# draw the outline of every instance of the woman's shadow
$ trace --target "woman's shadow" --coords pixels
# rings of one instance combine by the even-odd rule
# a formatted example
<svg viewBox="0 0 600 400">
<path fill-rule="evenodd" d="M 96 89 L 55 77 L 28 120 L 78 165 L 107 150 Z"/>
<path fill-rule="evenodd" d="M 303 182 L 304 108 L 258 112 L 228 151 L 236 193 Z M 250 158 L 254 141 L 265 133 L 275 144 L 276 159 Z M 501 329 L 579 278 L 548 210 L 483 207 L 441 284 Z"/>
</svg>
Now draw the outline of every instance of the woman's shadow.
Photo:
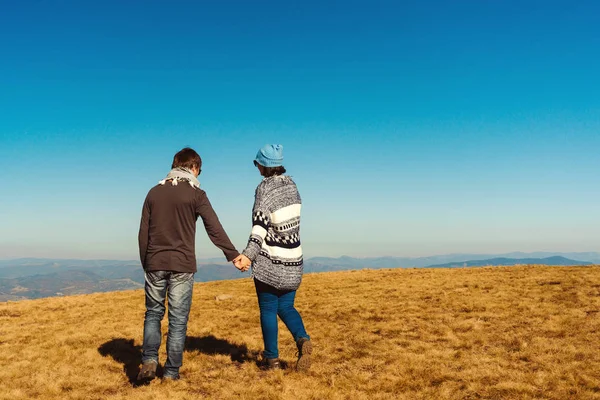
<svg viewBox="0 0 600 400">
<path fill-rule="evenodd" d="M 234 344 L 224 339 L 219 339 L 212 335 L 200 337 L 186 337 L 185 346 L 185 351 L 197 351 L 209 355 L 216 355 L 218 354 L 230 356 L 232 362 L 238 363 L 253 362 L 259 365 L 259 351 L 249 351 L 246 345 L 240 345 Z M 98 348 L 98 352 L 104 357 L 109 356 L 118 362 L 124 365 L 123 369 L 129 381 L 134 387 L 138 386 L 137 376 L 140 370 L 142 346 L 136 346 L 133 339 L 117 338 L 104 343 Z M 159 364 L 156 375 L 162 378 L 163 372 L 162 365 Z"/>
<path fill-rule="evenodd" d="M 212 335 L 200 337 L 186 337 L 185 346 L 185 351 L 197 351 L 209 355 L 217 355 L 217 354 L 230 356 L 231 361 L 238 363 L 253 362 L 258 363 L 259 357 L 259 351 L 249 351 L 246 345 L 240 345 L 234 344 L 224 339 L 219 339 Z"/>
</svg>

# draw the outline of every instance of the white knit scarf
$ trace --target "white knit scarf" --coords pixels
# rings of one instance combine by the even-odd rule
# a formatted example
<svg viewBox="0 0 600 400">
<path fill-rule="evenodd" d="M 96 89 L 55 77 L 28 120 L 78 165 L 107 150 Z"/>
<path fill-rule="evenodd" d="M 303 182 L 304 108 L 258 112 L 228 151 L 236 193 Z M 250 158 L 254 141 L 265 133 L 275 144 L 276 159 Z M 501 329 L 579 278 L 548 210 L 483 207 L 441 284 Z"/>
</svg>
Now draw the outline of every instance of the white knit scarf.
<svg viewBox="0 0 600 400">
<path fill-rule="evenodd" d="M 192 187 L 196 188 L 200 188 L 200 183 L 197 178 L 191 170 L 187 168 L 177 167 L 171 170 L 166 177 L 166 178 L 158 182 L 160 185 L 164 185 L 169 180 L 171 180 L 171 185 L 176 186 L 179 181 L 185 181 L 189 183 Z"/>
</svg>

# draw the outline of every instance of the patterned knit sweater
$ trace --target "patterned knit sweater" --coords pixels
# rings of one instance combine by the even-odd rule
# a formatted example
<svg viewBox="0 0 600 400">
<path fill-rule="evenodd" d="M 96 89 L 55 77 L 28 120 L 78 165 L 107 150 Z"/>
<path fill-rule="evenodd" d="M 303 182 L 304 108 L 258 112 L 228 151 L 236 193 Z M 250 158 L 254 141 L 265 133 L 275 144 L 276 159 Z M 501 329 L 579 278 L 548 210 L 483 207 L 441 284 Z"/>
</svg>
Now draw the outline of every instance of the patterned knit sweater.
<svg viewBox="0 0 600 400">
<path fill-rule="evenodd" d="M 247 246 L 243 252 L 252 262 L 252 274 L 255 279 L 281 290 L 296 290 L 301 282 L 303 270 L 303 259 L 300 238 L 300 221 L 301 199 L 294 181 L 288 176 L 275 176 L 264 179 L 257 188 L 255 194 L 255 201 L 252 214 L 253 227 Z"/>
</svg>

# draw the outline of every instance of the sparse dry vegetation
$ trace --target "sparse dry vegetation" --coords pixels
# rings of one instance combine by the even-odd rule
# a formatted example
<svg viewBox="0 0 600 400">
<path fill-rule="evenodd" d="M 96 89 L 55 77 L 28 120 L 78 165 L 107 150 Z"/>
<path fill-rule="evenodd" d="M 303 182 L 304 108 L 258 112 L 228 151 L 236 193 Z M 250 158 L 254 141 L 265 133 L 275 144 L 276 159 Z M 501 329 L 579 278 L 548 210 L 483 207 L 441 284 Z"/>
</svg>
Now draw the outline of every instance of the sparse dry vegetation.
<svg viewBox="0 0 600 400">
<path fill-rule="evenodd" d="M 140 359 L 144 305 L 143 290 L 4 303 L 0 304 L 0 398 L 5 399 L 196 399 L 200 398 L 293 399 L 600 399 L 600 267 L 496 267 L 492 268 L 364 270 L 306 275 L 296 302 L 315 345 L 312 370 L 304 374 L 291 370 L 264 372 L 256 364 L 262 345 L 256 300 L 252 283 L 247 279 L 196 284 L 180 382 L 163 382 L 159 379 L 144 387 L 132 385 Z M 280 350 L 283 359 L 293 366 L 295 347 L 286 329 L 281 325 Z M 214 300 L 220 294 L 233 294 L 232 298 L 222 301 Z"/>
</svg>

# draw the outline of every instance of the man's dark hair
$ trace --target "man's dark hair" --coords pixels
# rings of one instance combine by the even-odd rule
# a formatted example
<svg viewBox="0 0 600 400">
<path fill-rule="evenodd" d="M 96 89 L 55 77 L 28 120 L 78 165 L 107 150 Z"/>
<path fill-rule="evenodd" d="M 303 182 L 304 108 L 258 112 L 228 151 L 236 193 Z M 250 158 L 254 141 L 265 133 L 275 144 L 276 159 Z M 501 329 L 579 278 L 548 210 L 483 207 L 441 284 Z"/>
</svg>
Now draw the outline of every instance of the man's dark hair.
<svg viewBox="0 0 600 400">
<path fill-rule="evenodd" d="M 263 167 L 263 175 L 264 177 L 268 177 L 280 175 L 286 173 L 286 169 L 282 166 L 277 166 L 279 167 Z"/>
<path fill-rule="evenodd" d="M 187 147 L 181 150 L 175 154 L 172 165 L 172 168 L 180 167 L 190 169 L 196 168 L 199 170 L 201 170 L 202 161 L 198 153 L 191 148 Z"/>
</svg>

